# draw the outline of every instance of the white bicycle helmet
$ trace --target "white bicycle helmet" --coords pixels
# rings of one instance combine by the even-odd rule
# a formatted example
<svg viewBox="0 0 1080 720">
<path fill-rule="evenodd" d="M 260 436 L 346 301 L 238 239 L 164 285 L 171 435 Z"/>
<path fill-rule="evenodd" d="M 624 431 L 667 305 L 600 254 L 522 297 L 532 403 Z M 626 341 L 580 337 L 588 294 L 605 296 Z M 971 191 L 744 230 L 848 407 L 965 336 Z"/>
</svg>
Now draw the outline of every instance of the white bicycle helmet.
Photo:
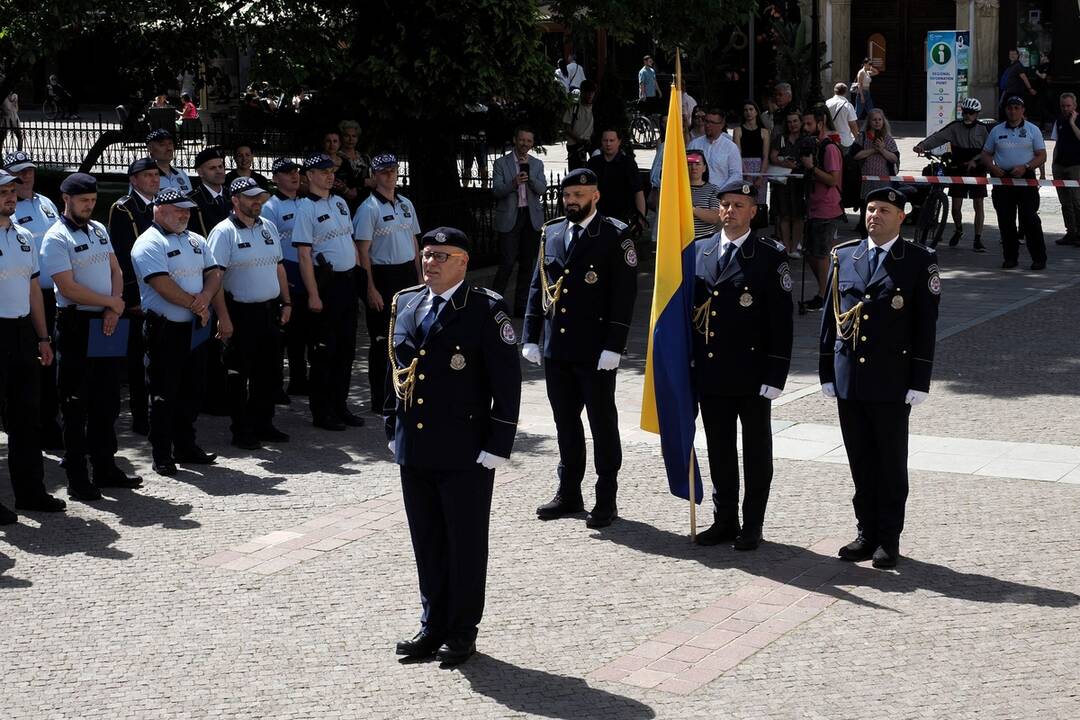
<svg viewBox="0 0 1080 720">
<path fill-rule="evenodd" d="M 982 108 L 981 102 L 976 97 L 968 97 L 961 102 L 961 109 L 969 111 L 980 112 Z"/>
</svg>

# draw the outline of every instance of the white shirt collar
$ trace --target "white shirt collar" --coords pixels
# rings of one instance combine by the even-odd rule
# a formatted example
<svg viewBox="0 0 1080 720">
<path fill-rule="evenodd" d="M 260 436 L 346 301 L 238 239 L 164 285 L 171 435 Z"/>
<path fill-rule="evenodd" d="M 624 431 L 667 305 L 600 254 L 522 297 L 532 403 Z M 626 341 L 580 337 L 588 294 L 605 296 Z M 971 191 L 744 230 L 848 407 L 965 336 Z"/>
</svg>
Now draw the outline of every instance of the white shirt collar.
<svg viewBox="0 0 1080 720">
<path fill-rule="evenodd" d="M 147 205 L 152 205 L 153 199 L 148 197 L 144 195 L 136 189 L 132 188 L 132 191 Z"/>
<path fill-rule="evenodd" d="M 899 236 L 898 235 L 891 240 L 879 246 L 877 246 L 871 238 L 867 237 L 867 244 L 868 250 L 872 250 L 875 247 L 879 247 L 886 252 L 890 251 L 892 246 L 897 242 Z"/>
<path fill-rule="evenodd" d="M 205 188 L 213 199 L 218 199 L 216 198 L 223 196 L 224 186 L 223 185 L 219 191 L 215 191 L 208 185 L 203 184 Z"/>
<path fill-rule="evenodd" d="M 581 227 L 583 232 L 585 230 L 598 213 L 594 208 L 593 212 L 589 216 L 583 220 L 577 223 L 571 222 L 569 227 L 572 228 L 575 224 Z"/>
<path fill-rule="evenodd" d="M 438 294 L 444 301 L 449 302 L 454 294 L 463 283 L 463 279 L 443 293 Z M 427 300 L 429 304 L 433 303 L 434 298 L 436 294 L 429 288 Z"/>
<path fill-rule="evenodd" d="M 733 243 L 739 249 L 749 236 L 751 231 L 749 230 L 740 236 L 733 239 L 728 237 L 725 230 L 722 229 L 719 234 L 721 239 L 720 244 L 722 249 L 729 243 Z"/>
</svg>

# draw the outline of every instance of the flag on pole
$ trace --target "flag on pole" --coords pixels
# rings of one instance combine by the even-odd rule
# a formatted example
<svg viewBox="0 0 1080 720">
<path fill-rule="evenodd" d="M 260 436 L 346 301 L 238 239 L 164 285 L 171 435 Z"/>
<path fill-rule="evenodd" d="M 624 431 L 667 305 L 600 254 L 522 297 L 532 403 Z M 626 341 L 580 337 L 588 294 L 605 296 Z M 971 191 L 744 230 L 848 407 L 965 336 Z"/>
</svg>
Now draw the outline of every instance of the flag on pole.
<svg viewBox="0 0 1080 720">
<path fill-rule="evenodd" d="M 682 119 L 681 84 L 681 64 L 676 54 L 676 80 L 671 92 L 663 156 L 659 203 L 655 279 L 651 310 L 640 425 L 642 429 L 660 435 L 662 453 L 671 494 L 701 503 L 702 483 L 693 450 L 695 430 L 696 404 L 691 371 L 692 349 L 691 320 L 695 263 L 693 214 Z"/>
</svg>

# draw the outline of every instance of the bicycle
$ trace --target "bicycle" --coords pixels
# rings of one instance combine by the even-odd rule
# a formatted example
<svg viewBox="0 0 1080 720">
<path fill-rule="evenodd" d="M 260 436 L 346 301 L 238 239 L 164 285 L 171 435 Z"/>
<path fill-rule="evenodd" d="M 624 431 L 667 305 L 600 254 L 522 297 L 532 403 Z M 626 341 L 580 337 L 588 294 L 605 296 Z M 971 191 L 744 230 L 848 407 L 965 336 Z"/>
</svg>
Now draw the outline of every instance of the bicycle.
<svg viewBox="0 0 1080 720">
<path fill-rule="evenodd" d="M 928 192 L 919 209 L 915 224 L 913 241 L 928 248 L 935 248 L 941 240 L 948 223 L 949 204 L 945 191 L 945 186 L 940 184 L 930 184 Z M 920 155 L 929 160 L 929 164 L 923 169 L 923 175 L 941 177 L 947 175 L 947 164 L 951 158 L 948 152 L 940 157 L 930 152 L 925 152 Z"/>
<path fill-rule="evenodd" d="M 633 147 L 648 149 L 655 148 L 659 142 L 660 130 L 656 121 L 650 116 L 643 113 L 641 109 L 641 101 L 632 101 L 628 108 L 631 115 L 630 126 L 630 140 Z"/>
</svg>

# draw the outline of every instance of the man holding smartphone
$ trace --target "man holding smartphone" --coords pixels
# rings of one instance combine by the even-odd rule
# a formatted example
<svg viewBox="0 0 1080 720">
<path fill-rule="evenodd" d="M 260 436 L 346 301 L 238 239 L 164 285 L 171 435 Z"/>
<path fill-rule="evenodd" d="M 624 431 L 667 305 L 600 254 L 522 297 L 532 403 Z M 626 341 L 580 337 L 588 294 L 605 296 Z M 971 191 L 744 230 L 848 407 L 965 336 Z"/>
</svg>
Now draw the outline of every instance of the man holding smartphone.
<svg viewBox="0 0 1080 720">
<path fill-rule="evenodd" d="M 518 274 L 513 300 L 507 302 L 515 316 L 523 318 L 537 253 L 540 227 L 544 223 L 540 197 L 546 190 L 543 161 L 529 154 L 534 145 L 534 134 L 530 127 L 520 126 L 515 130 L 513 151 L 494 161 L 493 188 L 496 204 L 493 225 L 499 234 L 500 264 L 492 285 L 495 292 L 504 295 L 514 266 L 518 263 Z"/>
</svg>

